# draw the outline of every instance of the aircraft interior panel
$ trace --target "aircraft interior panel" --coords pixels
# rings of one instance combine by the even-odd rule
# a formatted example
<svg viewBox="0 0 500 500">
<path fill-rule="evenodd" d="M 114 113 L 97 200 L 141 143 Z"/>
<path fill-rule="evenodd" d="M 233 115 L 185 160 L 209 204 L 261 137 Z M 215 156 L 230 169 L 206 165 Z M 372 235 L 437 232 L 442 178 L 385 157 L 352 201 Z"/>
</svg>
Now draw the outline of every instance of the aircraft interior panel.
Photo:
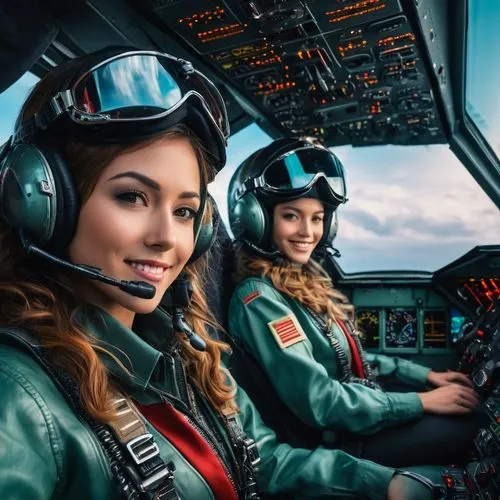
<svg viewBox="0 0 500 500">
<path fill-rule="evenodd" d="M 459 324 L 463 317 L 458 309 L 450 306 L 445 298 L 431 289 L 399 287 L 393 287 L 384 288 L 363 288 L 353 290 L 352 297 L 353 302 L 356 306 L 356 321 L 362 335 L 364 344 L 368 349 L 380 352 L 401 352 L 414 353 L 425 352 L 430 353 L 452 347 L 453 342 L 452 325 Z"/>
<path fill-rule="evenodd" d="M 251 102 L 280 134 L 301 134 L 319 136 L 329 145 L 421 144 L 444 143 L 446 139 L 424 64 L 423 55 L 410 21 L 397 0 L 346 0 L 341 2 L 321 1 L 312 2 L 263 0 L 248 2 L 233 0 L 211 0 L 206 2 L 149 0 L 141 3 L 141 10 L 178 36 L 217 70 L 246 101 Z"/>
<path fill-rule="evenodd" d="M 437 367 L 444 363 L 470 375 L 476 390 L 480 395 L 487 422 L 473 441 L 476 460 L 464 468 L 450 468 L 443 471 L 443 478 L 448 489 L 448 498 L 456 500 L 468 499 L 491 500 L 499 498 L 500 484 L 500 245 L 478 246 L 458 259 L 434 273 L 430 279 L 423 274 L 407 276 L 407 280 L 415 283 L 411 286 L 401 285 L 404 273 L 375 272 L 346 275 L 335 271 L 335 266 L 331 267 L 333 277 L 356 306 L 356 323 L 367 349 L 372 352 L 397 353 L 428 366 Z"/>
</svg>

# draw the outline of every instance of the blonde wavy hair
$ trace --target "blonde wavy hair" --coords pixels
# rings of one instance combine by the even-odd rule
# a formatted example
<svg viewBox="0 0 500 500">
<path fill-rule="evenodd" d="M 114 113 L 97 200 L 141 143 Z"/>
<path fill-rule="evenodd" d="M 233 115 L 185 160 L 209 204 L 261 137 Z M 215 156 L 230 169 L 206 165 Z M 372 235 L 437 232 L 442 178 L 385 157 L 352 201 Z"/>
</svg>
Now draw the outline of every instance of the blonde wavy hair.
<svg viewBox="0 0 500 500">
<path fill-rule="evenodd" d="M 114 420 L 115 414 L 109 403 L 109 393 L 111 385 L 107 370 L 97 354 L 102 353 L 111 354 L 91 340 L 77 320 L 78 310 L 82 303 L 77 294 L 71 277 L 63 271 L 51 269 L 50 280 L 40 270 L 40 264 L 22 250 L 17 234 L 3 223 L 0 223 L 0 322 L 4 325 L 25 328 L 37 335 L 42 345 L 47 348 L 53 362 L 64 369 L 75 378 L 81 391 L 82 403 L 91 416 L 103 422 Z M 184 316 L 196 333 L 205 340 L 207 347 L 205 353 L 194 350 L 184 336 L 179 336 L 184 361 L 188 376 L 219 412 L 226 413 L 238 410 L 234 398 L 235 388 L 228 380 L 227 374 L 221 365 L 221 353 L 230 349 L 227 345 L 210 337 L 207 330 L 209 325 L 217 327 L 215 319 L 208 309 L 201 276 L 208 271 L 206 257 L 185 267 L 185 271 L 194 285 L 191 306 Z M 158 139 L 168 138 L 187 137 L 197 154 L 203 186 L 213 176 L 200 141 L 184 125 L 178 125 L 152 138 L 132 145 L 106 144 L 90 144 L 81 141 L 60 129 L 47 135 L 46 139 L 54 144 L 64 155 L 76 184 L 81 205 L 89 198 L 101 174 L 108 164 L 120 154 L 146 147 Z M 18 123 L 32 117 L 48 99 L 69 84 L 80 62 L 72 61 L 51 72 L 39 82 L 26 101 L 18 118 Z M 212 211 L 209 205 L 204 223 L 211 217 Z M 166 337 L 172 333 L 165 332 Z"/>
<path fill-rule="evenodd" d="M 352 317 L 354 309 L 344 294 L 334 288 L 331 279 L 321 265 L 312 259 L 302 266 L 298 266 L 285 258 L 279 258 L 273 261 L 251 254 L 240 248 L 237 253 L 235 278 L 238 282 L 249 277 L 257 277 L 269 279 L 277 290 L 289 297 L 299 302 L 317 313 L 327 315 L 329 324 L 336 320 L 341 320 Z"/>
</svg>

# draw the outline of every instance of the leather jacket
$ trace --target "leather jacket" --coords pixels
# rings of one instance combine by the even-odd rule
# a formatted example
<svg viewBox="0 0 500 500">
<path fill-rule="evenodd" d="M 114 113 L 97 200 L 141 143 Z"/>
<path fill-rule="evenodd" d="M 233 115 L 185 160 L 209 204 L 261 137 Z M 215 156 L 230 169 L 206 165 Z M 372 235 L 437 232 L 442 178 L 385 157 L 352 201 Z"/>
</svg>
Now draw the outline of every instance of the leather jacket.
<svg viewBox="0 0 500 500">
<path fill-rule="evenodd" d="M 362 434 L 371 434 L 389 426 L 418 419 L 424 414 L 420 397 L 414 392 L 406 393 L 386 392 L 357 383 L 343 383 L 339 382 L 338 363 L 335 352 L 324 333 L 314 321 L 310 313 L 297 301 L 277 291 L 269 280 L 253 277 L 240 282 L 233 293 L 229 309 L 229 330 L 231 335 L 244 350 L 252 355 L 259 364 L 282 401 L 301 421 L 310 426 L 327 432 L 328 442 L 335 441 L 337 433 L 345 431 Z M 375 365 L 378 375 L 394 375 L 401 381 L 424 386 L 429 369 L 403 359 L 367 353 L 366 360 Z M 286 342 L 281 342 L 279 329 L 273 327 L 283 320 L 295 325 L 296 338 L 289 337 L 291 330 L 282 337 Z M 345 352 L 350 353 L 346 338 L 336 324 L 333 333 Z"/>
<path fill-rule="evenodd" d="M 111 500 L 119 497 L 108 461 L 95 435 L 73 411 L 46 372 L 27 352 L 2 342 L 0 337 L 0 499 L 5 500 L 47 500 L 52 499 L 91 500 Z M 343 495 L 384 500 L 394 470 L 368 461 L 356 459 L 341 451 L 319 448 L 314 450 L 296 449 L 278 442 L 273 431 L 264 425 L 256 409 L 243 390 L 237 389 L 237 401 L 240 410 L 238 419 L 245 432 L 255 440 L 261 457 L 258 476 L 259 488 L 264 492 L 285 494 L 287 498 L 324 498 Z M 96 343 L 106 348 L 126 366 L 128 374 L 109 356 L 99 354 L 122 391 L 142 405 L 168 401 L 179 411 L 188 414 L 192 409 L 186 394 L 187 381 L 179 351 L 172 341 L 171 324 L 167 315 L 158 310 L 149 315 L 137 316 L 132 331 L 98 308 L 88 306 L 83 308 L 79 321 Z M 180 499 L 214 499 L 214 494 L 204 479 L 171 442 L 146 421 L 147 428 L 154 436 L 163 460 L 175 464 L 174 483 Z M 221 454 L 229 470 L 233 470 L 231 443 L 217 413 L 205 403 L 204 416 L 212 431 L 220 438 Z"/>
</svg>

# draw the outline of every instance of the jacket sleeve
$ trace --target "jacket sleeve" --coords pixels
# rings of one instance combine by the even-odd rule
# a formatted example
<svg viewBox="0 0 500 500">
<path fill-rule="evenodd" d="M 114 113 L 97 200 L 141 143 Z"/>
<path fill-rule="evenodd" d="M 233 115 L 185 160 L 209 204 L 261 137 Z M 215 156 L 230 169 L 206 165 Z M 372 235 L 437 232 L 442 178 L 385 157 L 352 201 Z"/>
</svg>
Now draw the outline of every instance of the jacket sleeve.
<svg viewBox="0 0 500 500">
<path fill-rule="evenodd" d="M 291 318 L 297 320 L 288 304 L 272 286 L 263 280 L 249 279 L 238 287 L 233 295 L 230 307 L 229 325 L 230 333 L 242 342 L 244 348 L 254 356 L 261 366 L 281 399 L 302 421 L 312 426 L 336 431 L 345 429 L 358 433 L 372 433 L 390 425 L 411 420 L 420 417 L 423 411 L 420 399 L 416 393 L 386 393 L 356 383 L 344 384 L 330 377 L 323 365 L 317 362 L 313 356 L 311 344 L 302 332 L 302 340 L 286 347 L 280 346 L 269 324 L 281 318 Z"/>
<path fill-rule="evenodd" d="M 60 465 L 57 455 L 61 453 L 53 441 L 55 429 L 53 424 L 49 419 L 49 412 L 40 396 L 26 378 L 12 365 L 1 363 L 0 369 L 0 498 L 12 500 L 48 500 L 52 498 L 58 481 Z"/>
<path fill-rule="evenodd" d="M 246 433 L 255 439 L 261 459 L 258 469 L 259 488 L 264 492 L 273 493 L 287 493 L 300 492 L 300 498 L 330 498 L 334 496 L 353 496 L 381 500 L 385 500 L 389 483 L 394 473 L 394 470 L 366 460 L 357 459 L 340 450 L 320 448 L 313 450 L 293 448 L 286 444 L 278 442 L 273 431 L 264 424 L 252 402 L 243 390 L 239 388 L 237 394 L 241 422 Z"/>
<path fill-rule="evenodd" d="M 387 376 L 393 375 L 401 382 L 407 383 L 423 387 L 426 383 L 428 375 L 431 369 L 404 359 L 397 357 L 391 357 L 379 354 L 369 353 L 365 353 L 365 357 L 370 364 L 375 366 L 378 375 Z"/>
</svg>

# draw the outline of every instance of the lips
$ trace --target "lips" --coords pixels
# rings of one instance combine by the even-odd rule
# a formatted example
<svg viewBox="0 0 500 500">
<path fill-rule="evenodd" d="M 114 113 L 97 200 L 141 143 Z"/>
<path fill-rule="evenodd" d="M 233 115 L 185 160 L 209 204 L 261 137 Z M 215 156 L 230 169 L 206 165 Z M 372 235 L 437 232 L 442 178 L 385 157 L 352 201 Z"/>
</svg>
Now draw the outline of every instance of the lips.
<svg viewBox="0 0 500 500">
<path fill-rule="evenodd" d="M 146 280 L 155 282 L 159 282 L 163 280 L 165 273 L 165 271 L 173 267 L 172 265 L 161 264 L 151 263 L 146 263 L 139 261 L 125 261 L 133 270 L 137 275 Z"/>
<path fill-rule="evenodd" d="M 312 248 L 313 244 L 312 242 L 293 241 L 289 240 L 290 245 L 296 250 L 300 252 L 307 252 Z"/>
</svg>

